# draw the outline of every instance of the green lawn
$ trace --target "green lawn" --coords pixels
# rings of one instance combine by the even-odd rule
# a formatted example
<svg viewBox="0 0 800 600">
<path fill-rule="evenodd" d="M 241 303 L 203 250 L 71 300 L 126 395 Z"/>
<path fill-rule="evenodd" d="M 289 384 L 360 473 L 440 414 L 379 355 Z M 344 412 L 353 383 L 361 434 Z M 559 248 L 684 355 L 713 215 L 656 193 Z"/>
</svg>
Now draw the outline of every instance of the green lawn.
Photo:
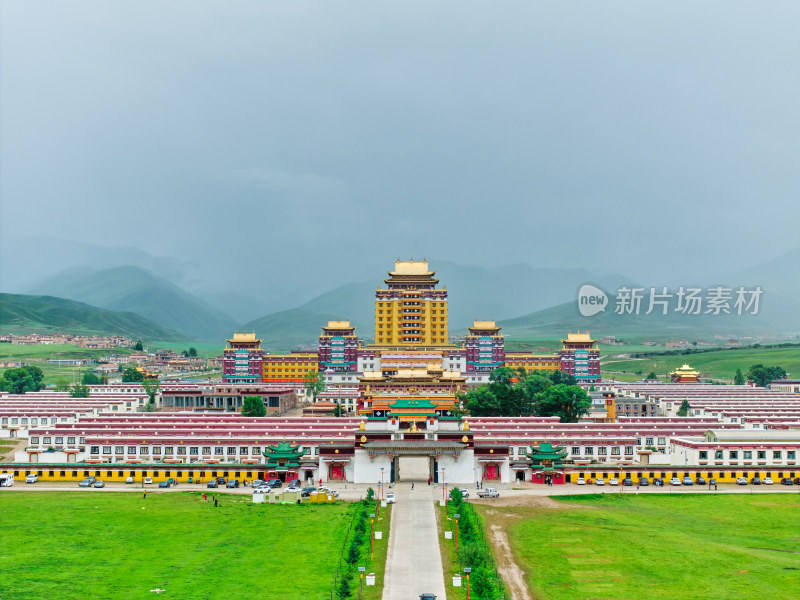
<svg viewBox="0 0 800 600">
<path fill-rule="evenodd" d="M 558 499 L 552 508 L 480 506 L 487 521 L 505 523 L 518 564 L 525 572 L 533 595 L 543 600 L 576 600 L 585 598 L 646 599 L 658 600 L 751 598 L 782 600 L 799 597 L 798 574 L 800 567 L 800 494 L 717 495 L 713 496 L 606 494 Z"/>
<path fill-rule="evenodd" d="M 753 348 L 712 351 L 688 355 L 660 356 L 638 359 L 619 359 L 609 357 L 600 361 L 603 373 L 623 373 L 634 374 L 640 370 L 644 377 L 652 370 L 662 377 L 667 373 L 687 363 L 699 371 L 712 377 L 732 381 L 737 368 L 741 368 L 745 374 L 751 365 L 760 363 L 769 366 L 782 366 L 793 377 L 800 376 L 800 346 L 789 348 Z"/>
<path fill-rule="evenodd" d="M 354 504 L 314 505 L 252 505 L 249 496 L 218 494 L 221 501 L 219 509 L 190 493 L 150 493 L 145 501 L 139 493 L 75 492 L 7 492 L 0 494 L 0 596 L 5 600 L 53 598 L 122 598 L 249 599 L 254 598 L 327 599 Z M 159 588 L 167 591 L 158 596 L 148 590 Z"/>
</svg>

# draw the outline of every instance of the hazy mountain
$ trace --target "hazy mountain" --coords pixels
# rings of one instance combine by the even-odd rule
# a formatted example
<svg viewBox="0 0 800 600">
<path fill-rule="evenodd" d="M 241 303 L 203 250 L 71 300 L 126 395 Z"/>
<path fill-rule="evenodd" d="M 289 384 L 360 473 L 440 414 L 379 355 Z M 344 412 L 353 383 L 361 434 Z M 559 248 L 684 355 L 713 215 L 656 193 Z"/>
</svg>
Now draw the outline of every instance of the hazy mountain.
<svg viewBox="0 0 800 600">
<path fill-rule="evenodd" d="M 1 293 L 0 298 L 0 331 L 7 333 L 46 333 L 59 332 L 83 335 L 121 335 L 135 339 L 166 341 L 179 341 L 186 338 L 175 331 L 170 330 L 132 312 L 117 312 L 106 310 L 71 300 L 49 296 L 34 296 Z"/>
<path fill-rule="evenodd" d="M 271 314 L 249 322 L 239 328 L 239 331 L 254 331 L 263 341 L 261 345 L 271 351 L 285 351 L 314 346 L 321 332 L 321 328 L 328 321 L 339 317 L 332 314 L 311 313 L 300 309 L 292 309 Z"/>
<path fill-rule="evenodd" d="M 642 304 L 641 315 L 616 314 L 614 300 L 609 294 L 610 306 L 604 311 L 587 318 L 579 313 L 577 302 L 573 301 L 500 322 L 505 336 L 510 339 L 532 339 L 562 336 L 570 331 L 589 331 L 594 336 L 613 335 L 619 337 L 642 338 L 684 338 L 691 341 L 711 336 L 739 337 L 743 335 L 788 336 L 800 333 L 800 318 L 786 318 L 786 308 L 783 304 L 768 303 L 761 306 L 758 315 L 714 314 L 686 315 L 674 311 L 674 300 L 666 316 L 657 309 L 649 315 L 644 314 L 647 309 L 646 299 Z"/>
<path fill-rule="evenodd" d="M 133 311 L 163 326 L 185 334 L 191 339 L 219 341 L 229 335 L 236 325 L 234 320 L 169 281 L 141 268 L 130 266 L 124 266 L 104 270 L 76 269 L 65 271 L 50 278 L 31 289 L 32 294 L 47 294 L 71 299 L 115 311 Z"/>
</svg>

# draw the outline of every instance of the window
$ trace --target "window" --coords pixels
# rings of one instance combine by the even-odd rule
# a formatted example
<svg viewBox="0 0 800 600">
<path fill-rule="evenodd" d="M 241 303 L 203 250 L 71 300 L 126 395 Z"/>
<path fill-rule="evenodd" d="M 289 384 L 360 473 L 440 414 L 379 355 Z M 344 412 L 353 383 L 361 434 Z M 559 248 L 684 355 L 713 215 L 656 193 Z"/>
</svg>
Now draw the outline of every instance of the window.
<svg viewBox="0 0 800 600">
<path fill-rule="evenodd" d="M 793 451 L 787 451 L 787 460 L 795 460 L 796 456 L 796 451 L 792 450 Z"/>
<path fill-rule="evenodd" d="M 63 444 L 63 437 L 59 436 L 58 435 L 55 439 L 55 443 L 59 445 Z"/>
<path fill-rule="evenodd" d="M 161 447 L 153 447 L 152 451 L 153 455 L 160 455 L 161 453 Z"/>
<path fill-rule="evenodd" d="M 111 454 L 111 447 L 109 446 L 104 446 L 103 449 L 103 454 Z"/>
<path fill-rule="evenodd" d="M 666 444 L 665 437 L 659 437 L 658 440 L 658 445 L 664 445 Z"/>
<path fill-rule="evenodd" d="M 209 447 L 202 447 L 202 453 L 205 454 L 211 454 L 211 448 Z"/>
<path fill-rule="evenodd" d="M 165 454 L 171 455 L 174 454 L 174 448 L 172 447 L 165 447 L 164 451 L 164 455 Z"/>
<path fill-rule="evenodd" d="M 743 458 L 746 460 L 751 460 L 752 458 L 752 451 L 744 451 L 743 454 Z"/>
<path fill-rule="evenodd" d="M 23 417 L 22 419 L 21 417 L 21 424 L 28 424 L 28 418 Z"/>
<path fill-rule="evenodd" d="M 631 446 L 626 446 L 625 449 L 625 455 L 632 455 L 633 453 L 633 447 Z"/>
<path fill-rule="evenodd" d="M 124 447 L 120 446 L 116 446 L 114 450 L 116 455 L 120 455 L 124 454 Z"/>
<path fill-rule="evenodd" d="M 619 456 L 620 454 L 620 450 L 619 446 L 614 446 L 613 448 L 612 446 L 612 450 L 611 454 L 614 456 Z"/>
<path fill-rule="evenodd" d="M 702 460 L 707 460 L 708 456 L 708 452 L 706 451 L 699 451 L 699 459 Z"/>
<path fill-rule="evenodd" d="M 197 447 L 190 447 L 190 455 L 197 455 L 199 452 L 199 448 Z"/>
<path fill-rule="evenodd" d="M 39 444 L 39 437 L 37 436 L 33 436 L 35 437 L 31 437 L 31 443 L 32 445 L 37 444 Z"/>
<path fill-rule="evenodd" d="M 738 451 L 734 450 L 730 450 L 732 451 L 729 451 L 729 458 L 732 460 L 738 460 Z"/>
<path fill-rule="evenodd" d="M 248 453 L 248 448 L 246 447 L 241 447 L 240 450 L 240 454 L 245 455 L 249 454 Z"/>
<path fill-rule="evenodd" d="M 765 460 L 766 458 L 766 451 L 757 451 L 757 456 L 758 460 Z"/>
<path fill-rule="evenodd" d="M 227 450 L 227 454 L 230 455 L 235 455 L 236 453 L 236 448 L 234 447 L 228 447 Z"/>
<path fill-rule="evenodd" d="M 782 457 L 782 451 L 773 451 L 773 459 L 781 459 Z"/>
<path fill-rule="evenodd" d="M 46 444 L 50 444 L 52 439 L 51 437 L 44 437 L 43 439 L 43 443 Z"/>
<path fill-rule="evenodd" d="M 599 447 L 598 450 L 598 455 L 603 455 L 603 456 L 607 455 L 607 447 Z"/>
<path fill-rule="evenodd" d="M 219 446 L 218 446 L 214 448 L 214 454 L 217 455 L 222 455 L 223 453 L 223 448 Z"/>
<path fill-rule="evenodd" d="M 143 455 L 149 454 L 149 447 L 140 447 L 139 452 L 142 456 Z"/>
<path fill-rule="evenodd" d="M 645 439 L 646 445 L 652 446 L 653 444 L 654 446 L 654 439 L 653 437 L 649 437 Z"/>
<path fill-rule="evenodd" d="M 98 446 L 91 446 L 90 449 L 90 454 L 99 454 L 100 452 L 100 447 Z"/>
<path fill-rule="evenodd" d="M 33 425 L 37 425 L 38 423 L 38 419 L 36 418 L 31 418 L 31 424 Z"/>
<path fill-rule="evenodd" d="M 714 455 L 715 460 L 721 460 L 723 457 L 723 451 L 721 450 L 715 450 L 715 457 Z"/>
<path fill-rule="evenodd" d="M 594 447 L 593 447 L 590 446 L 585 448 L 585 454 L 590 456 L 594 454 Z"/>
<path fill-rule="evenodd" d="M 75 437 L 68 437 L 67 440 L 68 445 L 74 445 L 75 443 Z"/>
</svg>

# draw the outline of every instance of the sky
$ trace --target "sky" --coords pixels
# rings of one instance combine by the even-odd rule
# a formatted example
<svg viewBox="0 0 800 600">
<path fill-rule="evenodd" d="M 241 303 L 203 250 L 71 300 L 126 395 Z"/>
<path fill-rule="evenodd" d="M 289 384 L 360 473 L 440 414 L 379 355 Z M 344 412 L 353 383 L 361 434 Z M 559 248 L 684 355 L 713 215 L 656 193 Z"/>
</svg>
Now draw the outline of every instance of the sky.
<svg viewBox="0 0 800 600">
<path fill-rule="evenodd" d="M 481 266 L 513 264 L 599 269 L 637 278 L 715 277 L 796 249 L 800 206 L 800 5 L 795 2 L 459 2 L 151 1 L 3 2 L 0 8 L 0 264 L 7 273 L 25 271 L 30 282 L 48 267 L 37 253 L 18 252 L 21 235 L 42 245 L 79 242 L 99 250 L 133 248 L 191 266 L 194 283 L 249 292 L 270 286 L 296 290 L 376 277 L 374 266 L 401 257 L 428 257 Z M 8 275 L 0 286 L 23 285 Z"/>
</svg>

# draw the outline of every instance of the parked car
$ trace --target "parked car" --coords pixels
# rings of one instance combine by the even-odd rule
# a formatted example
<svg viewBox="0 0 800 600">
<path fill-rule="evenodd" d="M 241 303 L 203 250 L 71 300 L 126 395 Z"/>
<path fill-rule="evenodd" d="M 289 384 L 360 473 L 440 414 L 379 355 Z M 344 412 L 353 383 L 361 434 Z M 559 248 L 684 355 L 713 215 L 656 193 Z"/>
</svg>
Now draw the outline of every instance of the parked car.
<svg viewBox="0 0 800 600">
<path fill-rule="evenodd" d="M 638 481 L 638 485 L 641 486 L 649 486 L 650 484 L 649 480 L 645 477 L 641 477 Z"/>
<path fill-rule="evenodd" d="M 104 488 L 105 486 L 103 481 L 98 480 L 93 483 L 93 487 L 96 488 Z"/>
<path fill-rule="evenodd" d="M 494 498 L 499 497 L 499 493 L 496 489 L 492 488 L 481 488 L 477 493 L 478 497 L 483 498 Z"/>
<path fill-rule="evenodd" d="M 585 485 L 585 480 L 583 477 L 579 477 L 576 481 L 576 485 Z"/>
<path fill-rule="evenodd" d="M 386 496 L 386 500 L 387 504 L 391 504 L 395 503 L 395 494 L 393 493 L 387 493 Z"/>
<path fill-rule="evenodd" d="M 782 478 L 780 481 L 781 485 L 786 485 L 790 486 L 793 485 L 792 479 L 790 478 Z"/>
<path fill-rule="evenodd" d="M 219 485 L 217 480 L 215 479 L 211 479 L 207 484 L 207 488 L 217 488 L 218 486 Z"/>
<path fill-rule="evenodd" d="M 594 483 L 598 486 L 604 486 L 605 484 L 605 480 L 601 478 L 597 478 Z"/>
<path fill-rule="evenodd" d="M 144 482 L 145 485 L 148 485 L 153 483 L 153 481 L 152 477 L 145 477 Z"/>
<path fill-rule="evenodd" d="M 226 485 L 227 488 L 237 488 L 240 486 L 240 482 L 236 479 L 232 479 L 227 482 Z"/>
<path fill-rule="evenodd" d="M 608 484 L 612 486 L 618 486 L 619 484 L 619 482 L 617 478 L 611 478 L 610 480 L 609 478 Z"/>
<path fill-rule="evenodd" d="M 682 480 L 682 485 L 686 486 L 690 486 L 694 485 L 694 481 L 689 476 L 685 476 Z"/>
<path fill-rule="evenodd" d="M 170 482 L 167 480 L 162 480 L 164 481 L 160 481 L 158 485 L 159 488 L 169 488 L 170 486 Z"/>
<path fill-rule="evenodd" d="M 225 484 L 227 481 L 226 477 L 222 476 L 220 476 L 216 478 L 218 485 L 225 485 Z"/>
<path fill-rule="evenodd" d="M 633 481 L 630 477 L 623 479 L 623 486 L 632 486 L 634 485 Z"/>
<path fill-rule="evenodd" d="M 744 477 L 738 477 L 736 483 L 739 485 L 745 485 L 745 487 L 748 483 L 747 479 Z"/>
<path fill-rule="evenodd" d="M 800 477 L 797 477 L 793 480 L 795 485 L 800 485 Z"/>
<path fill-rule="evenodd" d="M 276 489 L 282 487 L 282 483 L 280 479 L 272 479 L 267 482 L 267 486 L 271 488 L 275 488 Z"/>
<path fill-rule="evenodd" d="M 654 478 L 652 483 L 654 484 L 652 485 L 659 487 L 663 487 L 664 485 L 664 480 L 661 478 Z"/>
<path fill-rule="evenodd" d="M 761 485 L 762 483 L 761 477 L 755 476 L 751 479 L 750 483 L 754 485 Z"/>
<path fill-rule="evenodd" d="M 88 477 L 79 482 L 79 487 L 90 487 L 98 480 L 94 477 Z"/>
<path fill-rule="evenodd" d="M 261 479 L 257 479 L 251 482 L 251 487 L 256 488 L 263 487 L 267 485 L 265 481 Z"/>
<path fill-rule="evenodd" d="M 36 474 L 28 474 L 26 478 L 26 483 L 36 483 L 38 480 L 38 475 Z"/>
<path fill-rule="evenodd" d="M 464 499 L 469 499 L 469 493 L 468 489 L 464 488 L 460 488 L 459 491 L 461 492 L 463 500 Z"/>
<path fill-rule="evenodd" d="M 298 479 L 294 479 L 290 481 L 286 484 L 290 487 L 301 488 L 302 486 L 302 482 Z"/>
<path fill-rule="evenodd" d="M 125 482 L 127 484 L 133 484 L 134 482 L 134 477 L 132 476 L 127 476 Z"/>
<path fill-rule="evenodd" d="M 696 484 L 700 485 L 704 485 L 707 483 L 706 479 L 701 476 L 697 476 L 695 480 Z"/>
<path fill-rule="evenodd" d="M 436 600 L 437 596 L 435 594 L 429 593 L 424 593 L 419 596 L 420 600 Z"/>
<path fill-rule="evenodd" d="M 773 485 L 774 482 L 773 481 L 771 477 L 767 476 L 762 479 L 762 483 L 766 485 Z"/>
<path fill-rule="evenodd" d="M 319 491 L 325 492 L 331 494 L 333 494 L 335 498 L 339 497 L 339 492 L 332 489 L 326 486 L 321 486 L 320 488 L 319 486 Z"/>
<path fill-rule="evenodd" d="M 674 477 L 670 479 L 670 485 L 679 486 L 681 485 L 681 481 L 679 478 L 675 477 Z"/>
<path fill-rule="evenodd" d="M 311 493 L 316 491 L 316 487 L 306 487 L 301 490 L 301 497 L 309 497 Z"/>
<path fill-rule="evenodd" d="M 297 492 L 301 489 L 293 486 L 290 486 L 285 489 L 285 492 Z"/>
</svg>

